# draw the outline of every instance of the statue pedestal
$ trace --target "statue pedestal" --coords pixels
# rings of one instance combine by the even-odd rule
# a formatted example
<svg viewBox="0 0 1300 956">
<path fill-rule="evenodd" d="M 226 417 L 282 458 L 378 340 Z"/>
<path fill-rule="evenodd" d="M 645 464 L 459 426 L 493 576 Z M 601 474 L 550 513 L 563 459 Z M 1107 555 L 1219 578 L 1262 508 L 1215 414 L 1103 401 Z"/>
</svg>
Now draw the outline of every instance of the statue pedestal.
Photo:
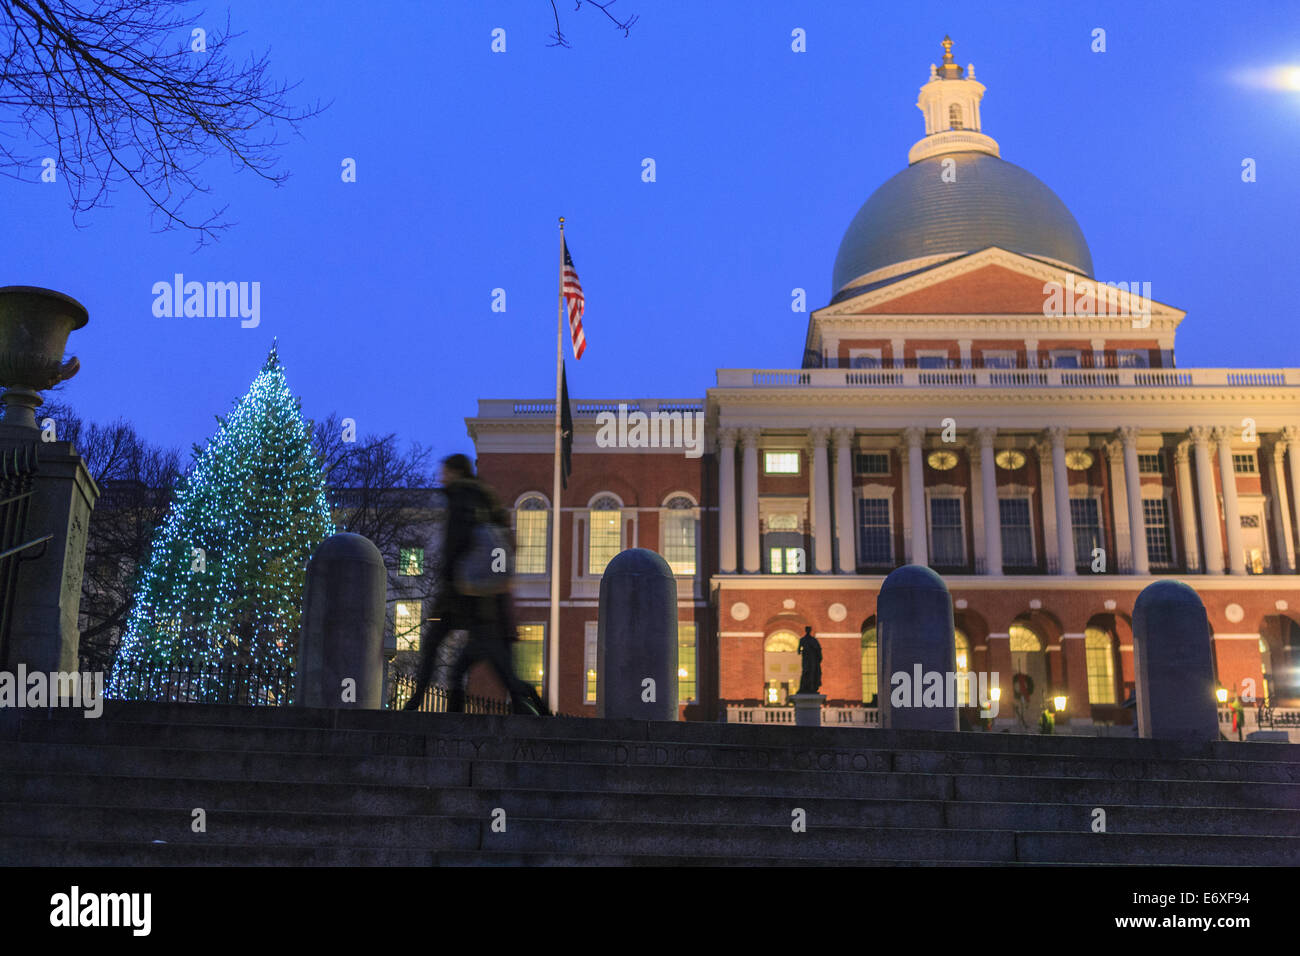
<svg viewBox="0 0 1300 956">
<path fill-rule="evenodd" d="M 793 694 L 790 698 L 794 702 L 796 726 L 806 726 L 817 727 L 821 726 L 821 710 L 827 698 L 821 694 Z"/>
<path fill-rule="evenodd" d="M 8 425 L 0 430 L 0 453 L 14 448 L 20 436 L 38 447 L 38 463 L 23 540 L 28 541 L 50 536 L 44 545 L 24 551 L 19 562 L 8 643 L 1 655 L 0 668 L 12 671 L 24 663 L 29 671 L 77 671 L 79 664 L 78 616 L 89 518 L 99 493 L 82 459 L 70 442 L 41 443 L 38 430 L 17 431 Z"/>
</svg>

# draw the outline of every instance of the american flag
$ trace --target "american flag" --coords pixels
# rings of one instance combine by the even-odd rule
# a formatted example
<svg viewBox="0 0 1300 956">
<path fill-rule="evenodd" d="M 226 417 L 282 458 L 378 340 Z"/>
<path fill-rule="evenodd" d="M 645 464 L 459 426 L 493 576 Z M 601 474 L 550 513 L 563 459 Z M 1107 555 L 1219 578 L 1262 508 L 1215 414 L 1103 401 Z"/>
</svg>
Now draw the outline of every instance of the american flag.
<svg viewBox="0 0 1300 956">
<path fill-rule="evenodd" d="M 567 303 L 573 351 L 576 359 L 580 360 L 585 350 L 586 344 L 581 320 L 584 312 L 585 300 L 577 273 L 567 247 L 567 239 L 564 243 L 564 263 L 562 283 L 563 296 Z"/>
</svg>

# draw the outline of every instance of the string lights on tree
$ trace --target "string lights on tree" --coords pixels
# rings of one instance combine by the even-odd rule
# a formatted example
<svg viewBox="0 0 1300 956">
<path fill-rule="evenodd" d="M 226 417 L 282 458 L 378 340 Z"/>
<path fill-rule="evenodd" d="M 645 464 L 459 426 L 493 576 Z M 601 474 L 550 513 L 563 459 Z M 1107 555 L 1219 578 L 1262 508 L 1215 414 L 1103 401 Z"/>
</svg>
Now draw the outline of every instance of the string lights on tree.
<svg viewBox="0 0 1300 956">
<path fill-rule="evenodd" d="M 204 449 L 195 448 L 195 460 L 155 538 L 148 563 L 143 570 L 111 683 L 118 696 L 146 696 L 133 674 L 173 664 L 187 669 L 195 686 L 185 689 L 202 699 L 235 671 L 229 664 L 270 674 L 290 674 L 294 664 L 306 564 L 319 543 L 334 532 L 323 473 L 298 401 L 291 393 L 274 344 L 261 371 Z M 278 703 L 291 703 L 292 683 L 287 680 L 272 693 Z"/>
</svg>

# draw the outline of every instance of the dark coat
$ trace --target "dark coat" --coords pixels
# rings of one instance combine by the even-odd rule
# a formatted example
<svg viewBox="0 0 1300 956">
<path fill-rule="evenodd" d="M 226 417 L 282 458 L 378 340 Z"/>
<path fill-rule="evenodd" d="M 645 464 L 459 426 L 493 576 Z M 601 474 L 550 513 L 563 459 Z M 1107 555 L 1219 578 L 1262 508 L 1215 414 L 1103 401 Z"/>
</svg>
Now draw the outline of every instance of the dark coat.
<svg viewBox="0 0 1300 956">
<path fill-rule="evenodd" d="M 509 515 L 490 488 L 481 481 L 472 478 L 455 480 L 444 488 L 447 505 L 447 520 L 440 572 L 440 588 L 435 615 L 449 619 L 454 629 L 469 628 L 474 622 L 485 623 L 498 621 L 508 609 L 508 599 L 504 602 L 497 597 L 480 597 L 460 594 L 455 588 L 454 571 L 458 559 L 471 549 L 474 527 L 481 522 L 488 521 L 501 526 L 509 532 Z"/>
</svg>

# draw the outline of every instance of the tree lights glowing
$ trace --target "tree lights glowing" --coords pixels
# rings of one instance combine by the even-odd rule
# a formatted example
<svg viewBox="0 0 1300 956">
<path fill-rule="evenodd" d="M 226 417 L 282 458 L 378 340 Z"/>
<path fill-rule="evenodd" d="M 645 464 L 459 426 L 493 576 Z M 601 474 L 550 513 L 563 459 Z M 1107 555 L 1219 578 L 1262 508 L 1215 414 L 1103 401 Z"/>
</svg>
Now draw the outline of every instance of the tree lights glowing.
<svg viewBox="0 0 1300 956">
<path fill-rule="evenodd" d="M 294 663 L 306 565 L 313 551 L 334 529 L 325 493 L 325 480 L 297 399 L 290 392 L 274 344 L 259 375 L 195 460 L 155 538 L 148 563 L 143 571 L 110 686 L 116 696 L 148 696 L 129 674 L 171 661 L 194 669 L 187 692 L 200 696 L 231 679 L 229 664 L 289 675 Z M 292 685 L 286 682 L 274 696 L 279 703 L 288 703 Z"/>
</svg>

